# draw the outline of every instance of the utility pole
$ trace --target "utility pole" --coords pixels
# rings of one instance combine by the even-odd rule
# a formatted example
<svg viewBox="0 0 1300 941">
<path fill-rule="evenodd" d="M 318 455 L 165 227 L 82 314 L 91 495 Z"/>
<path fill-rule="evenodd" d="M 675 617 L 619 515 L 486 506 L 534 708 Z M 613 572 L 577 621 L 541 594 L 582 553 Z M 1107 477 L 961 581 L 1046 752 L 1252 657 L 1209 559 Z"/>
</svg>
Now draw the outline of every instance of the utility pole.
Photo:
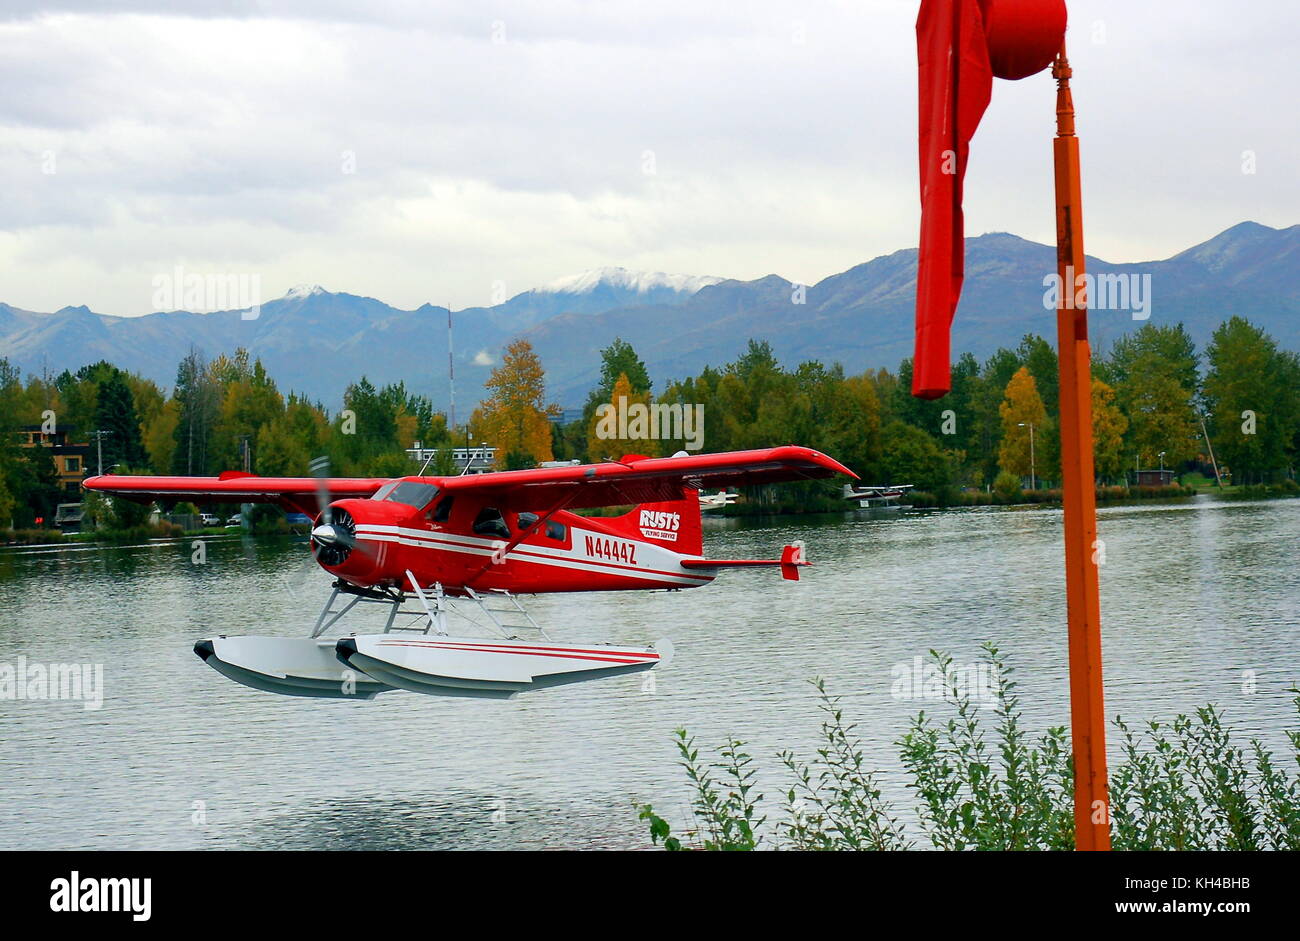
<svg viewBox="0 0 1300 941">
<path fill-rule="evenodd" d="M 454 435 L 455 423 L 455 399 L 454 376 L 453 338 L 452 329 L 452 313 L 449 301 L 447 308 L 448 340 L 449 382 L 450 397 L 449 422 L 448 432 L 450 438 Z"/>
<path fill-rule="evenodd" d="M 1219 469 L 1217 465 L 1205 422 L 1204 414 L 1197 410 L 1204 438 L 1207 445 L 1208 452 L 1216 477 L 1216 483 L 1221 491 L 1223 486 Z"/>
<path fill-rule="evenodd" d="M 103 476 L 102 441 L 103 437 L 113 434 L 111 430 L 97 430 L 92 433 L 96 437 L 97 447 L 97 472 L 99 476 Z"/>
</svg>

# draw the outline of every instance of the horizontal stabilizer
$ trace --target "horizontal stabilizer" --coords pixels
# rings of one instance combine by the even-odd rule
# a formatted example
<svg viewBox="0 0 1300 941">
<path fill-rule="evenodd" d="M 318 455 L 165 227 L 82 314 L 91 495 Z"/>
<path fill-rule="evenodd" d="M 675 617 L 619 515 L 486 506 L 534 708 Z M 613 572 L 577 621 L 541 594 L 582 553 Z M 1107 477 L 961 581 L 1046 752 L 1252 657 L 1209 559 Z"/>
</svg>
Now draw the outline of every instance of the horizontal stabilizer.
<svg viewBox="0 0 1300 941">
<path fill-rule="evenodd" d="M 733 560 L 689 559 L 681 561 L 682 567 L 690 569 L 711 569 L 780 566 L 782 577 L 788 580 L 799 580 L 798 567 L 812 565 L 804 557 L 802 543 L 784 546 L 781 558 L 774 560 Z"/>
</svg>

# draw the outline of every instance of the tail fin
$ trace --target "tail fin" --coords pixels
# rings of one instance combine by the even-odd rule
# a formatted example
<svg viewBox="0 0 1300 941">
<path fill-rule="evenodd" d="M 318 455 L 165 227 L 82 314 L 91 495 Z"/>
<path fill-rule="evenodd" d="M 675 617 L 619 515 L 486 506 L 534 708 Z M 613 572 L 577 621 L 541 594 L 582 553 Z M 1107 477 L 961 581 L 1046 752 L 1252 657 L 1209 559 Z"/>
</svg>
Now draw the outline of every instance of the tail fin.
<svg viewBox="0 0 1300 941">
<path fill-rule="evenodd" d="M 699 556 L 702 552 L 702 536 L 701 513 L 698 492 L 694 488 L 683 487 L 683 497 L 674 501 L 640 504 L 626 514 L 608 520 L 608 524 L 634 538 L 648 541 L 682 554 Z"/>
<path fill-rule="evenodd" d="M 806 561 L 804 554 L 804 547 L 802 541 L 797 541 L 795 544 L 784 546 L 781 558 L 781 573 L 783 578 L 787 580 L 799 580 L 798 566 L 812 564 Z"/>
</svg>

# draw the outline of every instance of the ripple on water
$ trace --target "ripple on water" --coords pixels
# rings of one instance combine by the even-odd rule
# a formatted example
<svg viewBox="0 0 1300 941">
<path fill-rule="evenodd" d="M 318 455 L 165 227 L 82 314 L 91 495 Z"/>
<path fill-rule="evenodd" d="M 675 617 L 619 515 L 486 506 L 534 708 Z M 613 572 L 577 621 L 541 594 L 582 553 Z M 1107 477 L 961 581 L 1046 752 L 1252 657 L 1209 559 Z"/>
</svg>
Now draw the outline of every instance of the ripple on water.
<svg viewBox="0 0 1300 941">
<path fill-rule="evenodd" d="M 813 753 L 819 718 L 808 679 L 821 675 L 838 695 L 880 769 L 887 795 L 908 804 L 894 743 L 922 703 L 893 698 L 894 674 L 935 648 L 971 664 L 984 640 L 996 641 L 1015 667 L 1027 723 L 1038 730 L 1068 718 L 1060 512 L 987 509 L 709 523 L 705 549 L 715 556 L 754 557 L 795 538 L 803 540 L 815 565 L 795 584 L 762 572 L 730 572 L 706 589 L 688 592 L 541 597 L 529 607 L 558 639 L 636 642 L 671 636 L 678 652 L 649 692 L 639 676 L 550 690 L 509 702 L 440 699 L 397 693 L 366 703 L 296 700 L 245 690 L 205 668 L 190 650 L 194 638 L 213 631 L 304 633 L 323 600 L 327 578 L 305 560 L 302 542 L 230 538 L 209 542 L 207 565 L 191 566 L 189 543 L 0 551 L 0 662 L 102 662 L 107 699 L 97 712 L 71 702 L 0 702 L 0 848 L 191 848 L 640 847 L 647 842 L 631 805 L 641 799 L 681 820 L 689 800 L 670 735 L 684 725 L 706 743 L 731 733 L 747 740 L 772 797 L 786 779 L 775 752 Z M 1201 498 L 1183 504 L 1102 508 L 1098 527 L 1107 547 L 1102 589 L 1109 716 L 1164 717 L 1212 701 L 1223 707 L 1233 728 L 1282 749 L 1285 729 L 1298 726 L 1286 689 L 1300 679 L 1295 633 L 1300 619 L 1300 501 L 1233 503 Z"/>
</svg>

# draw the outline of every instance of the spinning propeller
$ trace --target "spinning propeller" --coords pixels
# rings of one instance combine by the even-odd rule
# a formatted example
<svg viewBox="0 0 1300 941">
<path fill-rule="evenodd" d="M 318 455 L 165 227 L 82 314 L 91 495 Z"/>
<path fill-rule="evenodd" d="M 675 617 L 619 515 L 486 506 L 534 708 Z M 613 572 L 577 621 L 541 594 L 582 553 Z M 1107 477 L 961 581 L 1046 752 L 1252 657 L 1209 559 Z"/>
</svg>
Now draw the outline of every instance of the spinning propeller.
<svg viewBox="0 0 1300 941">
<path fill-rule="evenodd" d="M 327 566 L 336 566 L 342 564 L 356 547 L 356 526 L 353 517 L 345 509 L 332 507 L 332 501 L 328 486 L 330 465 L 328 457 L 322 456 L 311 460 L 311 470 L 317 481 L 317 495 L 320 512 L 310 536 L 318 561 Z"/>
</svg>

